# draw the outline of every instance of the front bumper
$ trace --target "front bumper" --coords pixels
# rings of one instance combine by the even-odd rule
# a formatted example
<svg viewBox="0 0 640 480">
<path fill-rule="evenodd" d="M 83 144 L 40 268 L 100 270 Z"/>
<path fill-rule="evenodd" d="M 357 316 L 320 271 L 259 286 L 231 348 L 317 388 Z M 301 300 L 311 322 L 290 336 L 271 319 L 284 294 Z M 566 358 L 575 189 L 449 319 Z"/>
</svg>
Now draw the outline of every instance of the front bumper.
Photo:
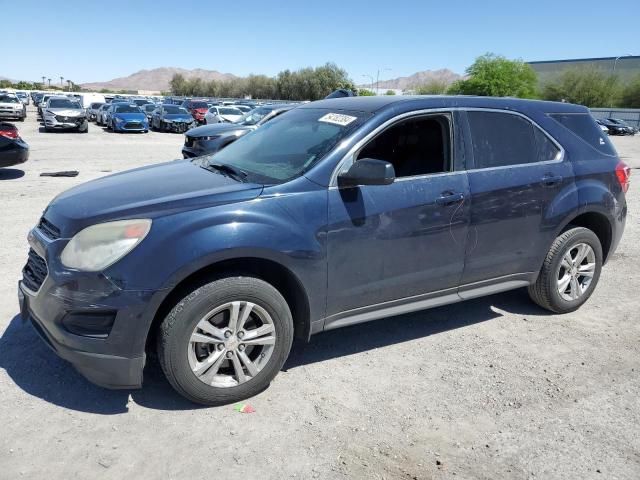
<svg viewBox="0 0 640 480">
<path fill-rule="evenodd" d="M 185 122 L 167 122 L 165 119 L 164 124 L 164 130 L 166 131 L 178 133 L 184 133 L 195 126 L 193 122 L 189 123 Z"/>
<path fill-rule="evenodd" d="M 60 120 L 55 117 L 57 116 L 46 115 L 44 118 L 44 124 L 46 128 L 50 129 L 71 130 L 76 129 L 81 130 L 88 127 L 88 121 L 86 117 L 67 117 L 66 116 L 67 120 Z"/>
<path fill-rule="evenodd" d="M 22 110 L 0 110 L 0 119 L 21 119 L 26 118 L 26 113 Z"/>
<path fill-rule="evenodd" d="M 122 123 L 114 123 L 114 131 L 119 132 L 144 132 L 148 131 L 149 127 L 147 123 L 135 122 L 124 122 Z"/>
<path fill-rule="evenodd" d="M 26 282 L 26 275 L 18 284 L 21 316 L 24 321 L 29 320 L 38 333 L 57 355 L 68 361 L 91 382 L 107 388 L 139 388 L 142 384 L 145 356 L 144 347 L 148 326 L 147 322 L 150 302 L 155 292 L 122 290 L 101 273 L 90 273 L 71 271 L 63 267 L 59 261 L 61 251 L 67 243 L 66 239 L 51 240 L 36 228 L 29 233 L 29 243 L 33 251 L 46 262 L 46 276 L 35 292 L 31 287 L 33 282 Z M 101 330 L 84 330 L 78 334 L 78 327 L 82 328 L 82 319 L 105 318 L 110 321 L 101 325 Z"/>
</svg>

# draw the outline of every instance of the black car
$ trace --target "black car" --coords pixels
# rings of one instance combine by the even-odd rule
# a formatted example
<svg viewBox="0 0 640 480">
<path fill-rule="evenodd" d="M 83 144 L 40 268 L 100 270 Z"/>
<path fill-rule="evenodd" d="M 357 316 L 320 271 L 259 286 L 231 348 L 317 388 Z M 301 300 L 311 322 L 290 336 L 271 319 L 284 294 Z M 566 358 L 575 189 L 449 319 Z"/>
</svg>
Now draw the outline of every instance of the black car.
<svg viewBox="0 0 640 480">
<path fill-rule="evenodd" d="M 29 156 L 29 147 L 19 135 L 18 129 L 13 124 L 5 122 L 0 122 L 0 167 L 6 167 L 26 162 Z"/>
<path fill-rule="evenodd" d="M 215 153 L 249 132 L 254 130 L 275 117 L 292 109 L 300 104 L 275 104 L 273 105 L 267 105 L 256 108 L 247 113 L 236 122 L 205 125 L 191 129 L 185 134 L 185 143 L 182 150 L 183 158 L 190 158 Z"/>
<path fill-rule="evenodd" d="M 161 105 L 153 111 L 150 127 L 153 130 L 158 130 L 168 132 L 182 133 L 194 127 L 196 123 L 191 114 L 185 109 L 176 105 Z"/>
<path fill-rule="evenodd" d="M 609 119 L 598 119 L 598 124 L 605 126 L 608 130 L 609 135 L 629 135 L 630 133 L 628 128 L 615 122 L 613 122 Z"/>
<path fill-rule="evenodd" d="M 629 135 L 634 135 L 638 132 L 638 128 L 632 126 L 626 123 L 624 120 L 615 118 L 607 118 L 606 120 L 614 124 L 624 128 Z"/>
<path fill-rule="evenodd" d="M 301 105 L 211 156 L 156 164 L 105 177 L 72 188 L 54 198 L 28 236 L 29 250 L 18 292 L 21 315 L 53 350 L 93 382 L 111 388 L 140 388 L 148 359 L 153 355 L 172 386 L 190 400 L 213 406 L 234 402 L 262 392 L 283 367 L 295 337 L 306 342 L 315 333 L 375 320 L 388 321 L 392 329 L 401 329 L 402 319 L 390 317 L 525 287 L 532 301 L 557 315 L 578 310 L 595 291 L 604 265 L 616 250 L 625 228 L 630 171 L 585 107 L 570 104 L 495 97 L 378 97 L 335 98 Z M 36 374 L 29 381 L 45 389 L 48 379 Z M 459 309 L 460 324 L 468 323 L 471 314 Z M 474 349 L 474 339 L 467 335 L 463 349 Z M 571 346 L 574 342 L 559 335 L 553 340 Z M 362 325 L 359 335 L 370 338 L 371 330 Z M 607 282 L 625 281 L 611 272 Z M 371 351 L 382 362 L 385 352 Z"/>
<path fill-rule="evenodd" d="M 149 124 L 150 125 L 151 125 L 152 117 L 153 117 L 153 113 L 158 107 L 157 105 L 152 103 L 147 103 L 149 104 L 145 104 L 140 107 L 142 111 L 146 114 Z"/>
</svg>

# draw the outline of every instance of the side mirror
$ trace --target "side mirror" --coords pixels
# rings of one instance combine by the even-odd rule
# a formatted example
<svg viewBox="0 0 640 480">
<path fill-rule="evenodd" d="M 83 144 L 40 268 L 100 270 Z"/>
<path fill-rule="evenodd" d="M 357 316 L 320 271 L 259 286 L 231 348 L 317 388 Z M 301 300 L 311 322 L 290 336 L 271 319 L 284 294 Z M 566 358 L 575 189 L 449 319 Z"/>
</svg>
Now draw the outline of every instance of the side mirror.
<svg viewBox="0 0 640 480">
<path fill-rule="evenodd" d="M 338 182 L 339 186 L 375 185 L 388 185 L 394 182 L 395 178 L 395 170 L 391 163 L 381 160 L 369 158 L 356 160 L 347 171 L 338 175 Z"/>
</svg>

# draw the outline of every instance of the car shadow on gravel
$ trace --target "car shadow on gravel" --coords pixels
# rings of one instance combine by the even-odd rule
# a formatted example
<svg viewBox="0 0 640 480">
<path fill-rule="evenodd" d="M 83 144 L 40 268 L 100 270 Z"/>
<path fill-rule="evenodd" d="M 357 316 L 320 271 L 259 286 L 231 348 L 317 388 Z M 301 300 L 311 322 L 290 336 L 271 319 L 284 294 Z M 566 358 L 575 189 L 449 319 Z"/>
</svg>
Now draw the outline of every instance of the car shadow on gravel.
<svg viewBox="0 0 640 480">
<path fill-rule="evenodd" d="M 550 313 L 534 304 L 529 298 L 525 289 L 521 289 L 440 307 L 328 331 L 312 337 L 310 343 L 295 343 L 283 370 L 293 369 L 300 366 L 355 354 L 395 344 L 406 342 L 451 330 L 461 328 L 501 317 L 501 313 L 495 311 L 492 307 L 518 315 L 550 315 Z"/>
<path fill-rule="evenodd" d="M 21 178 L 26 174 L 23 170 L 10 168 L 0 168 L 0 181 L 7 180 L 13 180 Z"/>
<path fill-rule="evenodd" d="M 109 415 L 127 413 L 130 400 L 144 407 L 161 410 L 187 410 L 203 408 L 181 397 L 173 390 L 159 370 L 153 364 L 144 370 L 144 388 L 133 390 L 109 390 L 94 385 L 81 376 L 69 363 L 57 357 L 39 337 L 31 325 L 22 321 L 20 316 L 16 315 L 11 321 L 0 339 L 0 368 L 4 369 L 16 385 L 27 393 L 53 404 L 69 409 L 103 415 Z"/>
<path fill-rule="evenodd" d="M 23 322 L 17 314 L 11 321 L 0 339 L 0 365 L 17 386 L 29 394 L 64 408 L 103 415 L 109 415 L 126 413 L 130 401 L 151 409 L 166 410 L 187 410 L 206 408 L 192 403 L 178 395 L 167 382 L 156 363 L 151 359 L 144 371 L 144 388 L 135 390 L 109 390 L 93 385 L 73 369 L 70 364 L 56 356 L 38 336 L 30 324 Z M 296 343 L 283 369 L 287 370 L 302 366 L 409 341 L 491 320 L 503 316 L 492 307 L 518 315 L 543 315 L 549 313 L 533 304 L 524 290 L 517 290 L 447 306 L 329 331 L 313 337 L 310 343 Z"/>
</svg>

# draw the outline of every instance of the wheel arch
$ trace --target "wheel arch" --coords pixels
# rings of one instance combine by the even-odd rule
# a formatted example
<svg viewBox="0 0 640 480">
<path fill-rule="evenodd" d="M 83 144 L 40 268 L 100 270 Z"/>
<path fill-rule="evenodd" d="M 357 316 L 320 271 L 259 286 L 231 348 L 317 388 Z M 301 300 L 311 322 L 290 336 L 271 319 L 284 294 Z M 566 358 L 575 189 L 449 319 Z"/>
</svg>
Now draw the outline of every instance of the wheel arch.
<svg viewBox="0 0 640 480">
<path fill-rule="evenodd" d="M 290 308 L 293 317 L 295 338 L 306 341 L 310 338 L 311 330 L 309 297 L 299 278 L 288 268 L 273 260 L 257 257 L 237 257 L 218 261 L 205 266 L 189 274 L 175 285 L 167 294 L 161 302 L 149 326 L 146 337 L 145 351 L 148 355 L 154 348 L 158 327 L 162 321 L 179 300 L 198 287 L 215 280 L 226 276 L 243 275 L 253 276 L 261 279 L 271 284 L 282 294 Z"/>
<path fill-rule="evenodd" d="M 612 222 L 605 213 L 595 210 L 590 210 L 585 212 L 581 212 L 567 220 L 564 223 L 557 233 L 556 237 L 572 227 L 582 227 L 593 231 L 600 241 L 602 247 L 603 257 L 603 265 L 608 259 L 609 253 L 611 250 L 613 239 L 613 229 Z"/>
</svg>

